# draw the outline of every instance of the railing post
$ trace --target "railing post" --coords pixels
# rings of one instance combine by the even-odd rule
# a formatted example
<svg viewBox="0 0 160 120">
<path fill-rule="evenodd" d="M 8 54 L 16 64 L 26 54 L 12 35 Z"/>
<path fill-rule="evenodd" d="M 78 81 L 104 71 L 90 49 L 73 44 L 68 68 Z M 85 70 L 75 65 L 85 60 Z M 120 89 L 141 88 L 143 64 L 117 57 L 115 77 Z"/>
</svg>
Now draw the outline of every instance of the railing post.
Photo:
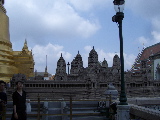
<svg viewBox="0 0 160 120">
<path fill-rule="evenodd" d="M 6 120 L 6 106 L 3 106 L 2 116 L 2 120 Z"/>
<path fill-rule="evenodd" d="M 37 115 L 38 113 L 37 117 L 37 120 L 40 120 L 40 97 L 38 93 L 38 108 Z"/>
<path fill-rule="evenodd" d="M 112 102 L 112 98 L 110 93 L 109 98 L 109 119 L 112 119 L 111 113 L 112 115 L 112 110 L 110 106 Z"/>
<path fill-rule="evenodd" d="M 70 120 L 72 120 L 72 96 L 70 96 Z"/>
<path fill-rule="evenodd" d="M 110 93 L 109 98 L 109 104 L 113 103 L 112 102 L 112 98 Z"/>
</svg>

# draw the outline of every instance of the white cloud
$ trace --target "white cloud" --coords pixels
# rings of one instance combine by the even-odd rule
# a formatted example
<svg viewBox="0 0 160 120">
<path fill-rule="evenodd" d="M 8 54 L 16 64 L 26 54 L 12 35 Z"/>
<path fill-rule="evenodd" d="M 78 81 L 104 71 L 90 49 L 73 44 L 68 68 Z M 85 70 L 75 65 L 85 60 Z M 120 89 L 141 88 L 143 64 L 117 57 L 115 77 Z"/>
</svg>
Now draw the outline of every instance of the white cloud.
<svg viewBox="0 0 160 120">
<path fill-rule="evenodd" d="M 139 14 L 138 15 L 146 18 L 147 19 L 154 18 L 152 17 L 160 16 L 159 13 L 160 3 L 159 5 L 159 0 L 135 0 L 133 1 L 129 0 L 127 1 L 126 2 L 126 6 L 127 8 L 132 10 L 135 14 Z"/>
<path fill-rule="evenodd" d="M 92 47 L 90 46 L 85 46 L 84 48 L 86 52 L 88 52 L 92 50 Z"/>
<path fill-rule="evenodd" d="M 156 16 L 158 17 L 153 18 L 151 22 L 152 25 L 154 30 L 159 31 L 160 33 L 160 16 Z"/>
<path fill-rule="evenodd" d="M 158 18 L 158 16 L 152 19 L 153 32 L 152 30 L 151 34 L 153 37 L 153 42 L 156 43 L 160 42 L 160 15 Z"/>
<path fill-rule="evenodd" d="M 154 41 L 152 42 L 156 43 L 160 42 L 160 32 L 155 31 L 151 31 L 153 32 L 151 33 L 153 37 Z"/>
<path fill-rule="evenodd" d="M 151 38 L 149 39 L 150 38 L 146 38 L 143 36 L 140 37 L 136 40 L 140 43 L 139 44 L 144 46 L 145 44 L 146 47 L 160 42 L 160 32 L 156 31 L 152 31 L 151 34 Z"/>
<path fill-rule="evenodd" d="M 75 9 L 82 11 L 89 11 L 94 9 L 92 8 L 96 9 L 94 8 L 100 8 L 105 7 L 110 5 L 111 0 L 69 0 L 69 2 L 73 5 Z"/>
<path fill-rule="evenodd" d="M 35 69 L 37 69 L 39 71 L 44 71 L 46 64 L 46 54 L 47 56 L 48 60 L 47 58 L 48 70 L 49 72 L 54 74 L 57 66 L 57 62 L 61 55 L 62 52 L 62 55 L 66 61 L 66 62 L 71 60 L 72 55 L 70 53 L 63 50 L 64 49 L 63 46 L 58 45 L 54 45 L 50 43 L 48 45 L 44 46 L 38 45 L 34 46 L 32 50 L 33 50 L 35 65 Z"/>
<path fill-rule="evenodd" d="M 132 10 L 135 15 L 140 16 L 141 16 L 141 19 L 145 20 L 150 23 L 151 27 L 150 34 L 147 35 L 152 37 L 148 37 L 142 36 L 138 38 L 139 43 L 142 45 L 143 43 L 149 46 L 156 43 L 160 42 L 160 18 L 159 9 L 160 7 L 159 0 L 136 0 L 132 1 L 126 1 L 126 5 L 128 9 Z"/>
<path fill-rule="evenodd" d="M 130 70 L 134 62 L 135 62 L 136 56 L 132 54 L 125 54 L 124 52 L 124 66 L 126 71 L 127 69 Z"/>
<path fill-rule="evenodd" d="M 145 36 L 142 36 L 137 39 L 137 40 L 141 45 L 145 45 L 149 43 L 149 39 L 144 37 Z"/>
<path fill-rule="evenodd" d="M 100 25 L 98 21 L 99 20 L 92 20 L 92 21 L 87 18 L 85 18 L 78 13 L 66 0 L 56 0 L 50 1 L 48 0 L 47 2 L 44 0 L 38 1 L 40 0 L 22 0 L 24 1 L 18 0 L 12 0 L 14 1 L 10 1 L 5 4 L 9 15 L 12 22 L 11 25 L 11 32 L 12 38 L 19 39 L 23 37 L 21 36 L 28 36 L 28 38 L 33 39 L 33 41 L 37 40 L 42 41 L 42 38 L 46 38 L 46 36 L 50 36 L 55 37 L 60 39 L 63 38 L 73 38 L 77 37 L 82 38 L 88 38 L 92 36 L 94 34 L 100 29 Z"/>
</svg>

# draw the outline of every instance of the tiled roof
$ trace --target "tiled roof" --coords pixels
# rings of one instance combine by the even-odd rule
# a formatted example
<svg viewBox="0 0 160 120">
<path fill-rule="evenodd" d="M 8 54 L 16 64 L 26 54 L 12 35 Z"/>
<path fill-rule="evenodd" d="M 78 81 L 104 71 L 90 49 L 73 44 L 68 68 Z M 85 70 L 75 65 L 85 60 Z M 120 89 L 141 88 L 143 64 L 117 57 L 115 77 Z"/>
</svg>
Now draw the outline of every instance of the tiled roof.
<svg viewBox="0 0 160 120">
<path fill-rule="evenodd" d="M 140 60 L 144 60 L 148 59 L 150 55 L 155 54 L 159 52 L 160 52 L 160 43 L 158 43 L 156 44 L 146 48 L 142 51 L 142 53 L 140 57 Z"/>
<path fill-rule="evenodd" d="M 159 53 L 160 53 L 160 43 L 156 43 L 158 44 L 155 44 L 146 48 L 143 49 L 141 53 L 139 53 L 133 66 L 131 69 L 132 72 L 134 72 L 136 68 L 136 71 L 138 70 L 137 67 L 138 68 L 142 65 L 140 64 L 142 60 L 146 60 L 148 65 L 151 65 L 151 60 L 150 62 L 149 58 L 151 55 L 155 55 Z"/>
</svg>

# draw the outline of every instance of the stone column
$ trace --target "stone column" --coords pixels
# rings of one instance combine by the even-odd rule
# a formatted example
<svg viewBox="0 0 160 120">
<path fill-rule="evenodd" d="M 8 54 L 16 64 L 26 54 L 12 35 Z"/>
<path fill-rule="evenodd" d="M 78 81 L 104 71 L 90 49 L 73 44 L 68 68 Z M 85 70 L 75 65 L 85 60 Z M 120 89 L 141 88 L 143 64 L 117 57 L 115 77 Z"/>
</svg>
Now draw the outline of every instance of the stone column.
<svg viewBox="0 0 160 120">
<path fill-rule="evenodd" d="M 48 101 L 45 101 L 44 103 L 43 110 L 43 114 L 48 114 L 48 110 L 49 106 L 48 103 L 49 105 Z M 48 116 L 47 115 L 43 115 L 45 116 L 42 116 L 42 120 L 48 120 Z M 47 99 L 48 98 L 44 99 L 47 100 Z"/>
<path fill-rule="evenodd" d="M 117 120 L 130 120 L 129 109 L 130 111 L 130 106 L 128 105 L 117 105 Z"/>
</svg>

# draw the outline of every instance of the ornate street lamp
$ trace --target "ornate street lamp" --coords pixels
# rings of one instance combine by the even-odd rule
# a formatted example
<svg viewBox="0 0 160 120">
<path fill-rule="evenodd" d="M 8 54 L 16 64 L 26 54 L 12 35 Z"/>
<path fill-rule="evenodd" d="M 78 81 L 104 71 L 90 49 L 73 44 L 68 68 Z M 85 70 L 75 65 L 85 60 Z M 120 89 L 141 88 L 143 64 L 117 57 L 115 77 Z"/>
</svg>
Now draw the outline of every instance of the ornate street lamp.
<svg viewBox="0 0 160 120">
<path fill-rule="evenodd" d="M 119 101 L 120 101 L 119 105 L 128 105 L 127 102 L 126 94 L 125 92 L 125 88 L 124 73 L 124 65 L 123 50 L 123 44 L 122 29 L 122 21 L 124 17 L 124 13 L 123 12 L 124 8 L 125 0 L 115 0 L 113 1 L 114 5 L 114 8 L 116 12 L 116 13 L 117 14 L 112 17 L 112 21 L 117 23 L 119 24 L 118 28 L 119 26 L 119 30 L 120 46 L 120 54 L 121 70 L 121 91 Z"/>
</svg>

